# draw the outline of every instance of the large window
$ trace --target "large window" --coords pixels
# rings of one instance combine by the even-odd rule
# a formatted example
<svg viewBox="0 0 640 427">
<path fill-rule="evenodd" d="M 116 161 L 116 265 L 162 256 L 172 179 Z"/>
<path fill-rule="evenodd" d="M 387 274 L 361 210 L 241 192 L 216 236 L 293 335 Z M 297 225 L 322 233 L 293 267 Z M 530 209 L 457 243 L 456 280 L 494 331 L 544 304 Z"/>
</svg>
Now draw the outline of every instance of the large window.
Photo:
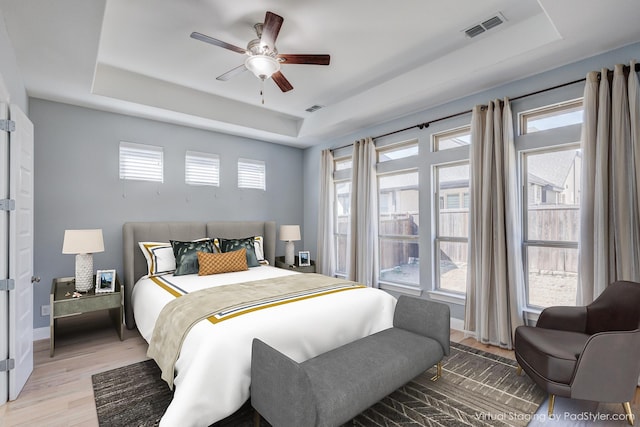
<svg viewBox="0 0 640 427">
<path fill-rule="evenodd" d="M 399 285 L 417 288 L 420 283 L 420 265 L 419 236 L 420 217 L 419 212 L 419 184 L 418 159 L 419 147 L 416 138 L 406 141 L 396 142 L 382 141 L 377 143 L 378 230 L 379 283 L 382 288 L 388 285 Z"/>
<path fill-rule="evenodd" d="M 380 267 L 379 278 L 380 282 L 387 282 L 404 284 L 416 286 L 419 284 L 419 204 L 418 171 L 413 171 L 388 174 L 378 176 L 379 220 L 379 263 Z"/>
<path fill-rule="evenodd" d="M 531 140 L 530 149 L 524 148 L 521 152 L 521 166 L 523 221 L 523 257 L 526 287 L 527 306 L 537 308 L 561 305 L 576 305 L 578 257 L 581 182 L 581 154 L 579 144 L 579 124 L 582 120 L 582 106 L 581 99 L 548 106 L 524 112 L 520 117 L 521 147 Z"/>
<path fill-rule="evenodd" d="M 434 262 L 436 281 L 436 288 L 443 291 L 461 293 L 466 293 L 469 210 L 469 166 L 468 162 L 435 166 L 434 176 L 436 192 L 435 213 L 436 235 L 434 253 Z"/>
<path fill-rule="evenodd" d="M 571 146 L 566 148 L 528 152 L 523 154 L 523 166 L 524 196 L 526 211 L 524 218 L 525 248 L 524 254 L 526 273 L 528 306 L 547 307 L 553 305 L 575 305 L 577 285 L 577 270 L 579 222 L 580 175 L 581 157 L 579 147 Z"/>
<path fill-rule="evenodd" d="M 334 237 L 336 264 L 336 275 L 345 277 L 347 273 L 347 246 L 351 196 L 351 183 L 350 179 L 351 167 L 351 158 L 335 158 L 334 163 Z"/>
</svg>

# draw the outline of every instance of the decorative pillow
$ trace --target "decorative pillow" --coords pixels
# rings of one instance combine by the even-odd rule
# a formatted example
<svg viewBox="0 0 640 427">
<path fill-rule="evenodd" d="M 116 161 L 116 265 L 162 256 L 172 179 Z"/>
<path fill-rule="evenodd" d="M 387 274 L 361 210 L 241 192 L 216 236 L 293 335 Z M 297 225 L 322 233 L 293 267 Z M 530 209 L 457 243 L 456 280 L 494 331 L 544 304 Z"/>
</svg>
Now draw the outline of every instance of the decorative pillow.
<svg viewBox="0 0 640 427">
<path fill-rule="evenodd" d="M 176 267 L 175 258 L 171 244 L 167 242 L 139 242 L 139 246 L 143 253 L 147 262 L 147 275 L 150 277 L 170 273 L 174 271 Z"/>
<path fill-rule="evenodd" d="M 263 237 L 261 236 L 254 236 L 254 248 L 256 256 L 257 259 L 259 263 L 263 263 L 263 262 L 268 264 L 268 261 L 265 260 L 263 245 Z"/>
<path fill-rule="evenodd" d="M 245 247 L 246 253 L 247 263 L 248 267 L 260 266 L 255 252 L 254 237 L 247 237 L 249 238 L 235 239 L 227 239 L 219 238 L 220 244 L 220 248 L 223 253 L 228 252 L 235 251 Z"/>
<path fill-rule="evenodd" d="M 216 253 L 212 239 L 201 239 L 203 240 L 191 241 L 178 241 L 170 240 L 175 257 L 176 269 L 174 273 L 175 276 L 198 273 L 199 268 L 197 252 Z"/>
<path fill-rule="evenodd" d="M 200 276 L 216 274 L 229 272 L 244 271 L 248 270 L 246 258 L 246 249 L 243 248 L 239 250 L 225 253 L 213 253 L 197 252 L 199 267 L 198 273 Z"/>
</svg>

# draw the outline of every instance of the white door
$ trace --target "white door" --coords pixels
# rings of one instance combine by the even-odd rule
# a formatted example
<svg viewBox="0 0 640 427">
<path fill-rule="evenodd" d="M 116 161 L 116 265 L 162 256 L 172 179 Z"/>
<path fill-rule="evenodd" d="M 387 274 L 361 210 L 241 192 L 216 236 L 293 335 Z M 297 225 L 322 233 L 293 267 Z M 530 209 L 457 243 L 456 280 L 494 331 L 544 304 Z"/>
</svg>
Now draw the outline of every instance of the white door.
<svg viewBox="0 0 640 427">
<path fill-rule="evenodd" d="M 15 290 L 9 293 L 9 355 L 15 362 L 15 368 L 9 371 L 9 400 L 15 400 L 25 384 L 33 369 L 33 290 L 32 286 L 33 268 L 33 230 L 34 226 L 33 213 L 34 161 L 33 157 L 34 143 L 33 124 L 18 106 L 11 104 L 9 116 L 15 123 L 15 131 L 9 135 L 10 165 L 9 190 L 11 199 L 15 200 L 15 209 L 10 211 L 9 240 L 9 276 L 15 280 Z"/>
<path fill-rule="evenodd" d="M 9 163 L 8 132 L 0 131 L 0 200 L 6 200 L 9 196 L 8 180 L 9 176 Z M 8 264 L 8 248 L 9 212 L 0 210 L 0 279 L 9 279 Z M 4 321 L 0 321 L 0 360 L 6 360 L 9 356 L 8 333 L 9 329 L 8 322 Z M 0 405 L 5 403 L 8 399 L 8 372 L 0 372 Z M 8 319 L 8 293 L 4 291 L 0 291 L 0 318 L 4 319 Z M 4 120 L 8 118 L 8 105 L 5 101 L 8 97 L 3 98 L 5 99 L 0 99 L 0 120 Z"/>
</svg>

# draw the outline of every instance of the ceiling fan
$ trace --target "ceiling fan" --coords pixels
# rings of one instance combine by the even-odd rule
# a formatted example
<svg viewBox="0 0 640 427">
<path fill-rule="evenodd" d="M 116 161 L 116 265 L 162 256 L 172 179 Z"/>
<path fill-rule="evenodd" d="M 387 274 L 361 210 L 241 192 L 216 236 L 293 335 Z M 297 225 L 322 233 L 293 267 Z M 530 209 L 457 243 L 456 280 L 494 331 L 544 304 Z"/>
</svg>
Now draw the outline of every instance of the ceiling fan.
<svg viewBox="0 0 640 427">
<path fill-rule="evenodd" d="M 226 81 L 248 69 L 257 77 L 263 81 L 271 77 L 278 87 L 284 92 L 291 91 L 293 87 L 280 70 L 282 64 L 296 64 L 329 65 L 331 56 L 327 54 L 279 54 L 275 46 L 275 42 L 283 22 L 283 18 L 277 14 L 267 11 L 265 17 L 264 23 L 256 23 L 254 27 L 258 38 L 249 42 L 246 49 L 230 44 L 197 32 L 192 32 L 191 37 L 238 53 L 248 55 L 243 64 L 217 77 L 217 80 Z"/>
</svg>

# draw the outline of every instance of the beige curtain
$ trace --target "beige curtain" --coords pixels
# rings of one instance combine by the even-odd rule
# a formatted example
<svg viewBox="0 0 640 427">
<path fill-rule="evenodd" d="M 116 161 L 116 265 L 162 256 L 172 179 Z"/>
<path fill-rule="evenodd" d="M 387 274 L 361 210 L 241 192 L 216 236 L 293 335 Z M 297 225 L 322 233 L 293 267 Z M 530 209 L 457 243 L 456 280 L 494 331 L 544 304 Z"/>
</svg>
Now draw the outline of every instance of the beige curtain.
<svg viewBox="0 0 640 427">
<path fill-rule="evenodd" d="M 378 287 L 378 230 L 377 215 L 378 209 L 377 200 L 376 152 L 373 138 L 367 138 L 354 142 L 352 158 L 352 182 L 349 229 L 347 248 L 347 272 L 349 280 L 357 281 L 370 287 Z"/>
<path fill-rule="evenodd" d="M 318 273 L 330 276 L 335 275 L 335 260 L 334 225 L 334 189 L 333 174 L 334 160 L 332 151 L 328 149 L 324 149 L 321 154 L 319 203 L 318 214 L 316 267 Z"/>
<path fill-rule="evenodd" d="M 581 181 L 582 190 L 580 208 L 581 212 L 577 304 L 584 305 L 591 302 L 612 282 L 618 280 L 640 281 L 640 198 L 638 192 L 640 188 L 640 105 L 640 89 L 634 61 L 629 68 L 620 63 L 615 66 L 612 75 L 606 68 L 599 72 L 591 72 L 587 75 L 584 96 L 584 117 L 581 142 L 583 161 Z"/>
<path fill-rule="evenodd" d="M 513 348 L 513 330 L 522 323 L 522 294 L 524 277 L 522 268 L 520 212 L 517 187 L 516 164 L 512 115 L 509 100 L 505 98 L 504 102 L 497 100 L 489 103 L 488 107 L 476 106 L 472 112 L 470 167 L 469 251 L 466 303 L 465 308 L 465 330 L 475 336 L 478 341 L 509 349 Z"/>
</svg>

